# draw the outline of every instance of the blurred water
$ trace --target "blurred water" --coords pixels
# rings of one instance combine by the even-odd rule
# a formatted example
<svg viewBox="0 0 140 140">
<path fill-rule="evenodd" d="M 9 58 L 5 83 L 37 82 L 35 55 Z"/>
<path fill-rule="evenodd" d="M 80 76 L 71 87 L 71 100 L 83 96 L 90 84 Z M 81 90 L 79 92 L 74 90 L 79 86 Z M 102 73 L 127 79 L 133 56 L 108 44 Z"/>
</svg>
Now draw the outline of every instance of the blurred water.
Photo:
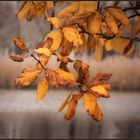
<svg viewBox="0 0 140 140">
<path fill-rule="evenodd" d="M 37 103 L 35 99 L 35 95 L 36 91 L 34 90 L 0 90 L 0 138 L 44 138 L 58 139 L 71 138 L 77 138 L 81 139 L 88 138 L 140 138 L 140 104 L 139 99 L 140 101 L 140 96 L 139 92 L 110 92 L 111 97 L 108 99 L 99 99 L 99 103 L 104 113 L 104 119 L 100 122 L 96 122 L 89 117 L 86 112 L 83 108 L 82 103 L 82 99 L 78 104 L 76 111 L 75 118 L 71 121 L 67 121 L 63 119 L 63 114 L 64 116 L 65 110 L 58 114 L 57 110 L 63 100 L 70 91 L 66 90 L 50 90 L 47 95 L 45 99 L 41 102 Z"/>
</svg>

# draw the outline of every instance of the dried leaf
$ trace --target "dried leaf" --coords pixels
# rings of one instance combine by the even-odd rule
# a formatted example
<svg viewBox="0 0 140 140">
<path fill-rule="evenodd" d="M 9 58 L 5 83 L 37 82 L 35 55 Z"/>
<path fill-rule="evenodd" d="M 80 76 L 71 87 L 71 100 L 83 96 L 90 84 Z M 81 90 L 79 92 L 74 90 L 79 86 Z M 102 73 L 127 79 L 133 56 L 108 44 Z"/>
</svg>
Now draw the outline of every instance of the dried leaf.
<svg viewBox="0 0 140 140">
<path fill-rule="evenodd" d="M 78 47 L 79 45 L 83 45 L 83 43 L 84 43 L 81 35 L 80 34 L 78 29 L 76 28 L 68 27 L 64 27 L 63 30 L 64 36 L 68 41 L 73 43 L 74 46 Z"/>
<path fill-rule="evenodd" d="M 64 119 L 68 120 L 72 119 L 75 113 L 76 105 L 77 107 L 77 102 L 72 99 L 71 99 L 68 105 L 68 107 L 64 116 Z"/>
<path fill-rule="evenodd" d="M 118 32 L 118 27 L 116 22 L 114 18 L 110 13 L 108 10 L 104 10 L 103 15 L 105 16 L 105 20 L 108 26 L 114 34 L 117 34 Z"/>
<path fill-rule="evenodd" d="M 39 101 L 43 99 L 46 95 L 48 90 L 48 81 L 45 79 L 41 80 L 40 80 L 38 84 L 36 97 L 37 99 L 37 101 Z"/>
<path fill-rule="evenodd" d="M 16 47 L 23 51 L 27 51 L 29 49 L 27 49 L 25 44 L 22 39 L 18 38 L 20 37 L 15 37 L 13 40 Z"/>
<path fill-rule="evenodd" d="M 101 121 L 103 118 L 103 113 L 100 108 L 98 104 L 97 103 L 95 110 L 91 115 L 92 118 L 96 121 Z"/>
<path fill-rule="evenodd" d="M 132 53 L 134 49 L 134 44 L 133 40 L 130 40 L 129 44 L 125 47 L 124 52 L 125 56 L 130 56 Z"/>
<path fill-rule="evenodd" d="M 104 87 L 105 86 L 100 85 L 96 85 L 98 86 L 92 86 L 90 89 L 98 94 L 102 97 L 104 97 L 108 98 L 109 96 L 108 92 L 107 91 Z"/>
<path fill-rule="evenodd" d="M 78 60 L 75 60 L 73 67 L 74 67 L 78 74 L 78 76 L 77 81 L 82 84 L 88 84 L 89 78 L 89 65 L 85 64 L 82 64 L 82 62 Z"/>
<path fill-rule="evenodd" d="M 53 42 L 50 48 L 51 53 L 52 52 L 56 50 L 58 47 L 59 49 L 62 39 L 62 35 L 60 31 L 53 31 L 51 32 L 47 35 L 45 36 L 44 43 L 48 38 L 48 37 L 53 39 Z"/>
<path fill-rule="evenodd" d="M 35 52 L 38 54 L 42 54 L 46 56 L 46 57 L 50 57 L 51 55 L 51 53 L 49 49 L 47 48 L 40 48 L 38 49 L 34 49 L 34 53 Z"/>
<path fill-rule="evenodd" d="M 59 28 L 61 27 L 61 23 L 59 21 L 57 17 L 48 17 L 47 19 L 54 27 Z"/>
<path fill-rule="evenodd" d="M 59 108 L 58 112 L 60 112 L 64 109 L 68 102 L 72 94 L 73 93 L 70 93 L 63 102 Z"/>
<path fill-rule="evenodd" d="M 62 42 L 62 44 L 60 48 L 60 51 L 61 55 L 66 56 L 70 55 L 70 54 L 72 51 L 73 47 L 72 43 L 71 43 L 66 39 L 64 38 Z"/>
<path fill-rule="evenodd" d="M 19 78 L 16 78 L 16 85 L 24 86 L 28 86 L 29 85 L 34 81 L 35 81 L 39 74 L 40 74 L 41 70 L 40 70 L 36 68 L 32 69 L 25 69 L 23 70 L 21 75 L 17 77 Z"/>
<path fill-rule="evenodd" d="M 73 94 L 72 97 L 73 100 L 77 101 L 84 95 L 81 93 L 77 93 L 79 94 Z"/>
<path fill-rule="evenodd" d="M 54 8 L 54 4 L 53 1 L 49 1 L 45 2 L 47 3 L 47 9 L 50 10 L 53 8 Z"/>
<path fill-rule="evenodd" d="M 47 57 L 47 56 L 43 55 L 39 57 L 39 61 L 40 61 L 40 63 L 37 63 L 37 67 L 38 69 L 42 70 L 44 66 L 45 67 L 48 62 L 50 57 Z M 42 63 L 40 64 L 40 63 Z M 42 66 L 41 65 L 42 64 Z M 43 67 L 42 66 L 43 66 Z"/>
<path fill-rule="evenodd" d="M 72 4 L 61 10 L 57 15 L 57 17 L 62 18 L 70 17 L 72 15 L 79 9 L 79 4 L 77 3 L 73 3 L 75 4 Z"/>
<path fill-rule="evenodd" d="M 99 32 L 102 21 L 102 19 L 100 14 L 97 10 L 97 12 L 92 14 L 88 17 L 87 25 L 88 31 L 90 34 L 94 34 Z"/>
<path fill-rule="evenodd" d="M 97 6 L 96 3 L 97 2 L 91 1 L 80 1 L 79 4 L 79 10 L 74 14 L 79 15 L 91 13 L 95 11 Z"/>
<path fill-rule="evenodd" d="M 30 8 L 30 1 L 26 1 L 25 3 L 24 1 L 20 8 L 17 12 L 18 19 L 21 20 L 25 19 L 27 16 L 29 12 Z"/>
<path fill-rule="evenodd" d="M 23 62 L 24 60 L 22 56 L 20 55 L 16 55 L 14 56 L 10 56 L 10 60 L 11 59 L 14 61 L 19 62 Z"/>
<path fill-rule="evenodd" d="M 111 45 L 114 51 L 115 50 L 117 53 L 124 54 L 124 52 L 125 48 L 129 45 L 130 41 L 129 39 L 119 38 L 121 37 L 116 37 L 111 40 Z"/>
<path fill-rule="evenodd" d="M 127 15 L 123 12 L 121 8 L 115 7 L 111 7 L 106 9 L 111 13 L 109 14 L 112 14 L 114 18 L 120 22 L 120 23 L 124 25 L 128 25 L 129 23 L 129 21 Z"/>
<path fill-rule="evenodd" d="M 87 45 L 86 45 L 88 50 L 91 51 L 95 51 L 96 39 L 94 36 L 95 35 L 90 35 L 88 36 Z"/>
<path fill-rule="evenodd" d="M 83 105 L 85 109 L 86 109 L 89 114 L 93 114 L 97 105 L 97 100 L 96 96 L 95 96 L 91 93 L 84 93 L 83 98 Z"/>
<path fill-rule="evenodd" d="M 95 76 L 93 81 L 93 85 L 98 85 L 104 83 L 102 82 L 109 80 L 107 79 L 111 79 L 109 78 L 113 75 L 112 74 L 104 73 L 97 73 L 99 74 L 95 74 L 97 75 Z"/>
<path fill-rule="evenodd" d="M 65 70 L 60 69 L 56 70 L 46 69 L 46 73 L 45 74 L 46 78 L 50 85 L 57 87 L 62 87 L 66 86 L 71 87 L 76 87 L 78 84 L 75 79 L 75 76 L 71 73 L 63 71 Z"/>
</svg>

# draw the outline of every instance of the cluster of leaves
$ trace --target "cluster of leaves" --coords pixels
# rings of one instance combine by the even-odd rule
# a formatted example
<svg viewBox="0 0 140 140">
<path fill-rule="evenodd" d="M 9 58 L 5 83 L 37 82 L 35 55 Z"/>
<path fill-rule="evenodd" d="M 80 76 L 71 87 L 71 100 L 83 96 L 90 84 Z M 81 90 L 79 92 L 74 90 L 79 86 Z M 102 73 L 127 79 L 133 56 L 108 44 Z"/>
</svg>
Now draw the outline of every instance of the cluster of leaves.
<svg viewBox="0 0 140 140">
<path fill-rule="evenodd" d="M 103 53 L 103 48 L 107 51 L 113 50 L 119 53 L 129 55 L 133 50 L 133 40 L 124 38 L 122 38 L 123 31 L 127 32 L 131 32 L 131 25 L 126 15 L 121 8 L 117 7 L 107 7 L 102 10 L 98 9 L 96 2 L 74 2 L 70 5 L 63 9 L 55 15 L 49 16 L 48 11 L 54 8 L 54 2 L 50 1 L 49 2 L 41 1 L 40 2 L 34 1 L 25 1 L 22 5 L 17 14 L 19 20 L 25 19 L 25 18 L 29 21 L 37 16 L 41 16 L 45 17 L 48 21 L 52 25 L 54 30 L 50 31 L 45 37 L 43 41 L 37 44 L 36 48 L 31 53 L 28 49 L 23 40 L 16 36 L 14 39 L 15 46 L 26 53 L 23 55 L 19 55 L 11 56 L 11 59 L 18 62 L 22 62 L 26 56 L 30 56 L 37 60 L 37 63 L 35 67 L 30 69 L 24 69 L 21 74 L 16 80 L 16 84 L 22 86 L 27 86 L 37 79 L 40 73 L 43 71 L 45 76 L 44 79 L 40 80 L 38 84 L 36 96 L 37 100 L 41 100 L 45 97 L 49 87 L 52 86 L 58 88 L 62 87 L 79 88 L 79 92 L 75 94 L 71 93 L 67 97 L 62 104 L 59 109 L 61 112 L 67 104 L 67 109 L 64 118 L 68 120 L 72 119 L 74 115 L 77 104 L 79 100 L 83 97 L 83 105 L 89 114 L 94 120 L 99 121 L 103 118 L 103 114 L 97 102 L 97 98 L 102 97 L 109 98 L 108 90 L 111 89 L 111 85 L 105 82 L 107 80 L 111 77 L 111 74 L 104 73 L 100 73 L 96 75 L 92 81 L 89 81 L 89 65 L 84 63 L 80 59 L 72 60 L 69 56 L 74 49 L 77 53 L 82 52 L 86 49 L 94 53 L 95 60 L 101 60 Z M 47 67 L 47 63 L 52 55 L 55 55 L 60 63 L 59 68 L 54 70 Z M 74 75 L 68 68 L 68 63 L 72 63 L 77 75 Z M 135 31 L 138 35 L 140 29 L 138 24 Z M 122 24 L 123 29 L 119 30 Z M 37 59 L 35 55 L 38 57 Z"/>
</svg>

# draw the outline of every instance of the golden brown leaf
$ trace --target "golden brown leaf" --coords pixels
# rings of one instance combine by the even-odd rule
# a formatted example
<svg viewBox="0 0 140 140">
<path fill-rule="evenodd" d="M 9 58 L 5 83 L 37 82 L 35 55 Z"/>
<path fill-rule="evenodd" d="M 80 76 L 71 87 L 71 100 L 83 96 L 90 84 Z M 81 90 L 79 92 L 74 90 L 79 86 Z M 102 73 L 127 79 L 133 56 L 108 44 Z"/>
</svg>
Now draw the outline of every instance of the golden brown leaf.
<svg viewBox="0 0 140 140">
<path fill-rule="evenodd" d="M 41 80 L 40 80 L 38 84 L 36 97 L 37 99 L 37 101 L 39 101 L 43 99 L 46 95 L 48 90 L 48 81 L 45 79 Z"/>
<path fill-rule="evenodd" d="M 109 14 L 112 14 L 114 18 L 120 22 L 120 23 L 124 25 L 128 25 L 129 23 L 129 21 L 127 15 L 123 12 L 121 8 L 115 7 L 111 7 L 106 9 L 111 13 Z"/>
<path fill-rule="evenodd" d="M 94 54 L 94 58 L 98 61 L 102 59 L 103 55 L 103 47 L 100 41 L 98 36 L 95 36 L 96 42 L 95 50 Z"/>
<path fill-rule="evenodd" d="M 89 114 L 93 114 L 97 105 L 97 100 L 96 96 L 95 96 L 91 93 L 84 93 L 83 98 L 83 105 L 85 109 L 86 109 Z"/>
<path fill-rule="evenodd" d="M 104 10 L 103 15 L 104 13 L 105 19 L 105 20 L 108 26 L 114 34 L 117 34 L 118 32 L 118 27 L 116 22 L 113 16 L 112 16 L 108 10 Z"/>
<path fill-rule="evenodd" d="M 78 29 L 76 28 L 68 27 L 64 27 L 63 30 L 64 36 L 69 42 L 73 43 L 74 46 L 78 47 L 79 45 L 83 45 L 83 43 L 84 43 L 81 35 L 80 34 Z"/>
<path fill-rule="evenodd" d="M 29 12 L 30 8 L 30 1 L 26 1 L 25 3 L 24 1 L 20 8 L 17 12 L 18 19 L 21 20 L 25 19 L 27 16 Z"/>
<path fill-rule="evenodd" d="M 16 85 L 24 86 L 28 86 L 29 85 L 34 81 L 35 81 L 39 74 L 40 74 L 41 70 L 40 70 L 36 68 L 32 69 L 25 69 L 23 70 L 21 75 L 17 77 L 19 78 L 16 78 Z"/>
<path fill-rule="evenodd" d="M 29 49 L 27 49 L 25 44 L 22 39 L 18 38 L 20 37 L 15 37 L 13 40 L 16 47 L 23 51 L 27 51 Z"/>
<path fill-rule="evenodd" d="M 75 4 L 72 4 L 61 10 L 57 15 L 57 17 L 62 18 L 69 17 L 75 13 L 79 8 L 79 4 L 77 3 L 73 3 Z"/>
<path fill-rule="evenodd" d="M 54 27 L 59 28 L 61 27 L 61 23 L 59 21 L 57 17 L 48 17 L 47 19 Z"/>
<path fill-rule="evenodd" d="M 92 14 L 88 17 L 87 24 L 88 31 L 90 34 L 94 34 L 99 32 L 102 21 L 102 19 L 100 14 L 97 10 L 97 12 Z"/>
<path fill-rule="evenodd" d="M 78 75 L 77 81 L 80 83 L 84 84 L 88 84 L 89 78 L 89 65 L 87 64 L 81 64 L 83 63 L 79 60 L 75 60 L 74 65 L 73 66 L 76 71 L 77 71 Z"/>
<path fill-rule="evenodd" d="M 113 75 L 112 74 L 104 73 L 100 73 L 96 74 L 96 75 L 93 80 L 93 85 L 98 85 L 104 83 L 102 82 L 109 80 L 107 79 L 111 79 L 109 78 Z"/>
<path fill-rule="evenodd" d="M 81 93 L 77 93 L 79 94 L 73 94 L 72 97 L 73 100 L 77 101 L 84 95 Z"/>
<path fill-rule="evenodd" d="M 43 67 L 45 67 L 45 66 L 48 62 L 49 61 L 49 57 L 42 55 L 39 58 L 40 63 L 37 63 L 37 68 L 41 70 L 43 69 Z M 40 63 L 42 63 L 40 64 Z M 42 66 L 41 65 L 42 64 Z M 43 67 L 42 67 L 43 66 Z"/>
<path fill-rule="evenodd" d="M 77 107 L 77 102 L 72 99 L 71 99 L 68 105 L 66 112 L 64 116 L 64 119 L 68 120 L 72 119 L 75 113 L 76 105 Z"/>
<path fill-rule="evenodd" d="M 119 38 L 121 37 L 116 37 L 111 40 L 111 45 L 113 49 L 114 50 L 118 53 L 123 54 L 125 49 L 126 47 L 127 49 L 128 44 L 129 46 L 130 40 L 129 39 Z"/>
<path fill-rule="evenodd" d="M 72 43 L 71 43 L 66 39 L 64 38 L 62 42 L 62 44 L 60 48 L 60 51 L 61 55 L 66 56 L 68 56 L 72 51 L 73 47 Z"/>
<path fill-rule="evenodd" d="M 11 54 L 10 59 L 12 59 L 14 61 L 19 62 L 23 62 L 24 60 L 22 56 L 21 55 L 17 55 L 13 56 Z"/>
<path fill-rule="evenodd" d="M 44 43 L 48 38 L 48 37 L 53 39 L 53 42 L 50 48 L 51 53 L 52 52 L 56 50 L 58 47 L 59 49 L 62 39 L 62 35 L 60 31 L 53 31 L 51 32 L 47 35 L 45 36 Z"/>
<path fill-rule="evenodd" d="M 58 112 L 60 112 L 64 109 L 68 102 L 72 94 L 73 93 L 70 93 L 63 102 L 59 108 Z"/>
<path fill-rule="evenodd" d="M 50 57 L 51 55 L 51 53 L 49 49 L 47 48 L 40 48 L 38 49 L 34 49 L 34 52 L 38 53 L 36 54 L 41 54 L 47 56 L 45 57 Z"/>
<path fill-rule="evenodd" d="M 46 73 L 45 74 L 46 78 L 50 85 L 57 87 L 62 87 L 66 86 L 71 87 L 76 87 L 78 84 L 75 79 L 75 76 L 71 73 L 63 71 L 65 70 L 60 69 L 56 70 L 46 69 Z"/>
<path fill-rule="evenodd" d="M 50 10 L 54 7 L 54 5 L 53 1 L 48 1 L 46 2 L 47 4 L 47 9 Z"/>
<path fill-rule="evenodd" d="M 97 103 L 95 110 L 92 114 L 90 114 L 92 118 L 96 121 L 101 121 L 103 118 L 103 113 L 100 108 L 98 104 Z"/>
<path fill-rule="evenodd" d="M 102 97 L 104 97 L 108 98 L 109 96 L 108 92 L 107 91 L 103 85 L 98 85 L 96 86 L 92 86 L 90 89 L 98 94 Z"/>
</svg>

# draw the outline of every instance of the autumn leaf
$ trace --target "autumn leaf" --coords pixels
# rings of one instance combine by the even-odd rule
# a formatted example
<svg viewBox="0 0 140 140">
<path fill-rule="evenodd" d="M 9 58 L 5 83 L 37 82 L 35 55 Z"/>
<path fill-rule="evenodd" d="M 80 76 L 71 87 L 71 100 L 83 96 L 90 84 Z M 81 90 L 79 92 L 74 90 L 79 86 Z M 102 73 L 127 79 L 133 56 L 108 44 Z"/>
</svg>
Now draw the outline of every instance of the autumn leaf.
<svg viewBox="0 0 140 140">
<path fill-rule="evenodd" d="M 107 79 L 111 79 L 109 78 L 113 75 L 112 74 L 104 73 L 100 73 L 96 74 L 96 75 L 93 80 L 92 84 L 95 85 L 103 84 L 103 82 L 109 80 Z"/>
<path fill-rule="evenodd" d="M 95 96 L 91 93 L 84 93 L 83 98 L 83 105 L 86 110 L 87 110 L 88 114 L 93 114 L 93 112 L 94 112 L 97 105 L 97 100 L 96 96 Z"/>
<path fill-rule="evenodd" d="M 24 1 L 26 2 L 23 2 L 20 8 L 17 12 L 18 19 L 21 20 L 25 19 L 27 16 L 29 12 L 30 8 L 30 2 L 28 1 Z"/>
<path fill-rule="evenodd" d="M 111 13 L 109 14 L 113 14 L 111 15 L 122 24 L 124 25 L 128 25 L 129 23 L 129 21 L 127 15 L 123 12 L 121 8 L 117 7 L 110 7 L 106 9 Z"/>
<path fill-rule="evenodd" d="M 39 61 L 40 61 L 40 63 L 38 61 L 36 67 L 41 70 L 43 69 L 43 67 L 45 67 L 45 65 L 48 63 L 50 57 L 47 57 L 47 56 L 43 55 L 39 57 Z M 40 64 L 40 63 L 42 63 Z M 43 64 L 41 65 L 41 64 Z M 44 66 L 42 67 L 42 66 Z"/>
<path fill-rule="evenodd" d="M 76 3 L 72 4 L 61 10 L 57 15 L 57 17 L 62 18 L 70 17 L 72 15 L 79 9 L 79 3 Z"/>
<path fill-rule="evenodd" d="M 56 70 L 46 69 L 45 75 L 47 80 L 48 81 L 50 85 L 57 87 L 62 87 L 66 86 L 71 87 L 75 87 L 79 84 L 76 82 L 75 76 L 71 73 L 63 71 L 65 70 L 59 69 Z"/>
<path fill-rule="evenodd" d="M 110 13 L 108 10 L 104 10 L 103 15 L 105 16 L 105 20 L 108 26 L 114 34 L 117 34 L 118 32 L 118 26 L 114 18 Z"/>
<path fill-rule="evenodd" d="M 28 86 L 29 85 L 34 81 L 35 81 L 39 74 L 40 74 L 41 70 L 37 69 L 38 68 L 34 68 L 32 69 L 25 69 L 23 70 L 21 75 L 17 77 L 19 78 L 16 78 L 16 85 L 24 86 Z"/>
<path fill-rule="evenodd" d="M 115 50 L 117 53 L 124 54 L 125 48 L 127 48 L 129 46 L 130 40 L 131 39 L 119 38 L 121 37 L 116 37 L 111 40 L 111 45 L 114 51 Z"/>
<path fill-rule="evenodd" d="M 85 14 L 83 15 L 91 13 L 95 11 L 97 6 L 96 3 L 97 2 L 91 1 L 80 1 L 79 4 L 79 8 L 77 12 L 76 11 L 75 15 L 82 15 Z"/>
<path fill-rule="evenodd" d="M 72 42 L 74 46 L 78 47 L 78 46 L 83 44 L 84 43 L 81 35 L 80 34 L 78 29 L 76 28 L 68 27 L 64 27 L 63 30 L 64 36 L 71 44 Z"/>
<path fill-rule="evenodd" d="M 53 1 L 46 1 L 47 5 L 47 9 L 50 10 L 53 8 L 54 8 L 54 4 Z"/>
<path fill-rule="evenodd" d="M 48 17 L 47 19 L 54 27 L 59 28 L 61 27 L 61 23 L 59 21 L 57 17 Z"/>
<path fill-rule="evenodd" d="M 84 95 L 81 93 L 76 93 L 78 94 L 73 94 L 72 97 L 73 100 L 77 101 Z"/>
<path fill-rule="evenodd" d="M 59 61 L 61 61 L 66 64 L 69 62 L 67 61 L 69 61 L 67 56 L 63 56 L 59 53 L 61 52 L 56 51 L 55 53 L 57 57 L 58 62 Z"/>
<path fill-rule="evenodd" d="M 96 121 L 101 121 L 103 118 L 103 113 L 100 108 L 98 104 L 97 103 L 95 110 L 94 111 L 90 116 Z"/>
<path fill-rule="evenodd" d="M 92 34 L 98 33 L 102 22 L 102 19 L 100 14 L 97 10 L 97 12 L 95 12 L 88 17 L 87 24 L 88 31 L 91 35 Z"/>
<path fill-rule="evenodd" d="M 45 97 L 48 90 L 48 81 L 45 79 L 41 80 L 40 80 L 38 84 L 36 97 L 37 99 L 37 101 L 39 101 L 43 99 Z"/>
<path fill-rule="evenodd" d="M 77 107 L 77 102 L 75 100 L 71 99 L 68 105 L 66 112 L 64 116 L 64 119 L 68 120 L 72 119 L 75 113 L 76 105 Z"/>
<path fill-rule="evenodd" d="M 59 108 L 58 112 L 60 112 L 64 109 L 68 102 L 72 94 L 73 93 L 70 93 L 63 102 Z"/>
<path fill-rule="evenodd" d="M 38 54 L 42 54 L 46 56 L 46 57 L 50 57 L 51 55 L 51 53 L 49 49 L 47 48 L 40 48 L 38 49 L 34 49 L 34 53 L 35 52 Z"/>
<path fill-rule="evenodd" d="M 84 84 L 88 84 L 89 78 L 89 65 L 81 63 L 83 62 L 79 60 L 75 60 L 74 64 L 73 65 L 74 68 L 78 74 L 77 82 L 78 81 L 80 83 Z"/>
<path fill-rule="evenodd" d="M 14 61 L 19 62 L 23 62 L 24 61 L 23 56 L 19 55 L 16 55 L 12 56 L 11 54 L 10 59 L 12 59 Z"/>
<path fill-rule="evenodd" d="M 62 39 L 62 35 L 60 31 L 53 31 L 51 32 L 45 36 L 44 43 L 48 38 L 52 38 L 53 40 L 53 42 L 50 48 L 51 53 L 52 52 L 56 50 L 58 47 L 59 49 Z"/>
<path fill-rule="evenodd" d="M 89 35 L 87 40 L 87 44 L 86 45 L 88 50 L 91 51 L 95 51 L 96 39 L 94 33 L 93 35 Z"/>
<path fill-rule="evenodd" d="M 16 47 L 23 51 L 27 51 L 29 49 L 27 49 L 25 44 L 22 39 L 18 38 L 20 37 L 15 37 L 13 40 Z"/>
<path fill-rule="evenodd" d="M 60 51 L 61 55 L 65 56 L 70 55 L 70 54 L 72 51 L 73 47 L 72 43 L 71 43 L 66 39 L 64 38 L 62 42 L 62 44 L 60 48 Z"/>
<path fill-rule="evenodd" d="M 96 85 L 98 86 L 92 86 L 90 89 L 98 94 L 102 97 L 104 97 L 108 98 L 109 96 L 108 92 L 107 91 L 104 86 L 100 85 Z"/>
</svg>

